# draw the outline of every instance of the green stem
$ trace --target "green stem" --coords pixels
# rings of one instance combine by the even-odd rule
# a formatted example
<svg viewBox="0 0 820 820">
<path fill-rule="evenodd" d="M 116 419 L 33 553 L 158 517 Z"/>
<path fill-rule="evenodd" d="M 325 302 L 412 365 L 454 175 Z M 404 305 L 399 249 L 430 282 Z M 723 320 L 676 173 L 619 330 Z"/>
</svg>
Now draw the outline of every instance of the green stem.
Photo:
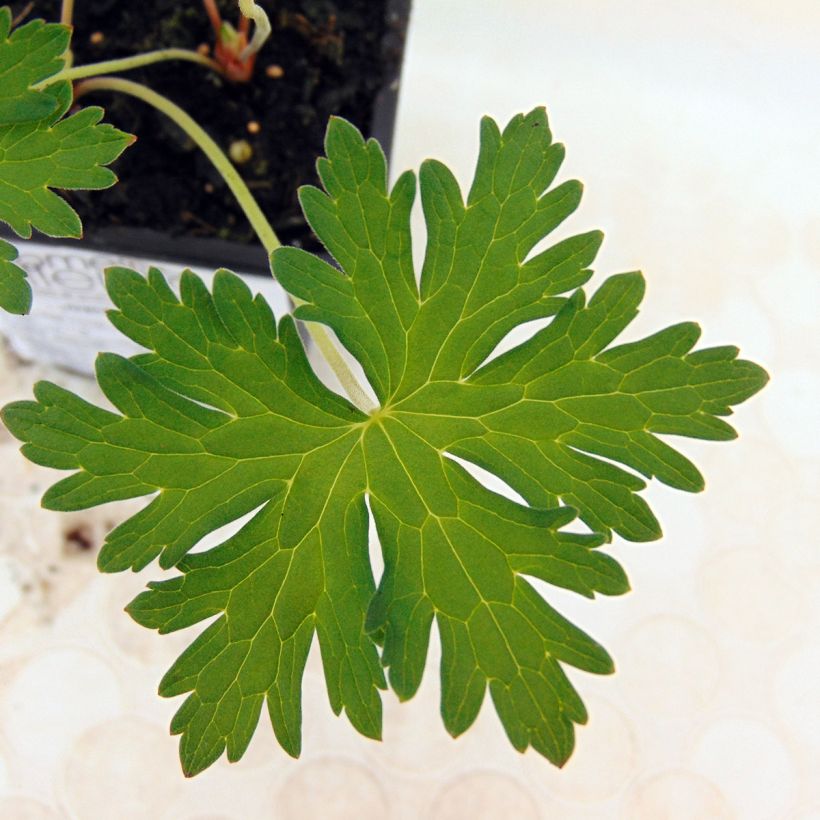
<svg viewBox="0 0 820 820">
<path fill-rule="evenodd" d="M 182 129 L 206 155 L 223 178 L 234 195 L 269 256 L 281 243 L 246 184 L 223 151 L 209 135 L 182 109 L 170 100 L 147 87 L 131 81 L 113 77 L 97 77 L 81 81 L 75 87 L 75 96 L 96 91 L 116 91 L 135 97 L 151 105 L 166 115 Z M 352 401 L 364 412 L 371 412 L 375 406 L 361 386 L 347 364 L 325 328 L 321 325 L 310 323 L 308 329 L 315 343 Z M 294 298 L 297 307 L 304 303 Z"/>
<path fill-rule="evenodd" d="M 57 81 L 74 81 L 79 79 L 117 72 L 127 71 L 158 62 L 169 60 L 184 60 L 200 64 L 221 73 L 223 68 L 214 60 L 193 50 L 177 48 L 169 48 L 144 53 L 128 57 L 104 61 L 65 69 L 34 86 L 35 89 L 43 88 Z"/>
<path fill-rule="evenodd" d="M 318 349 L 336 376 L 344 390 L 353 403 L 362 411 L 368 414 L 377 409 L 377 405 L 373 402 L 361 386 L 326 329 L 323 325 L 312 323 L 304 323 Z M 306 303 L 291 295 L 295 308 Z"/>
<path fill-rule="evenodd" d="M 75 97 L 95 91 L 117 91 L 137 98 L 153 106 L 171 119 L 190 137 L 205 154 L 222 176 L 239 203 L 266 250 L 269 254 L 281 244 L 244 181 L 223 151 L 195 120 L 182 109 L 170 100 L 142 84 L 119 78 L 105 76 L 84 80 L 75 86 Z"/>
</svg>

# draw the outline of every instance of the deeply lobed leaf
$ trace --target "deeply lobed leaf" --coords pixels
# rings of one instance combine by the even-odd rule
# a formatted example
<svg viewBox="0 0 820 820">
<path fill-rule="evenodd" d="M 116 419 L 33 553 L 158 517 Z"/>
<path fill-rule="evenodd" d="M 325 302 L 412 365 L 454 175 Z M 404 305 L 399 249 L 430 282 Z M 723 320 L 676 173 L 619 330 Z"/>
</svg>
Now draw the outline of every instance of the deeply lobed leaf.
<svg viewBox="0 0 820 820">
<path fill-rule="evenodd" d="M 156 270 L 146 280 L 121 268 L 107 274 L 115 326 L 150 352 L 133 358 L 100 357 L 97 379 L 118 412 L 103 411 L 50 384 L 37 386 L 36 401 L 9 405 L 3 416 L 29 459 L 75 472 L 48 491 L 43 502 L 56 509 L 74 509 L 124 497 L 155 495 L 148 507 L 110 534 L 99 561 L 105 571 L 142 567 L 156 557 L 182 574 L 151 586 L 128 607 L 134 619 L 164 632 L 218 616 L 173 666 L 160 687 L 164 695 L 190 693 L 174 720 L 186 773 L 197 773 L 223 752 L 238 760 L 248 743 L 265 700 L 279 742 L 293 755 L 300 749 L 300 680 L 312 636 L 317 632 L 332 706 L 368 736 L 380 736 L 382 663 L 399 698 L 410 698 L 420 685 L 433 621 L 442 637 L 442 713 L 446 729 L 455 735 L 472 725 L 488 689 L 510 740 L 520 751 L 530 745 L 558 765 L 566 761 L 586 712 L 561 664 L 600 674 L 613 671 L 606 650 L 551 608 L 528 576 L 587 596 L 623 594 L 629 587 L 620 565 L 597 548 L 615 533 L 636 541 L 659 537 L 659 525 L 641 496 L 645 476 L 691 492 L 703 486 L 697 468 L 658 436 L 670 433 L 719 440 L 735 435 L 723 417 L 765 383 L 765 373 L 728 347 L 694 351 L 698 327 L 680 324 L 637 342 L 610 346 L 638 312 L 644 280 L 636 273 L 610 277 L 587 302 L 581 290 L 602 237 L 597 232 L 574 236 L 534 255 L 535 245 L 572 213 L 579 201 L 580 185 L 571 181 L 550 189 L 564 152 L 553 143 L 542 108 L 499 128 L 485 118 L 475 180 L 465 202 L 450 171 L 439 163 L 424 163 L 419 182 L 429 238 L 418 286 L 411 253 L 410 216 L 416 179 L 405 173 L 389 191 L 381 149 L 342 120 L 332 120 L 319 170 L 325 190 L 302 190 L 305 214 L 342 269 L 297 249 L 279 249 L 271 259 L 276 276 L 301 301 L 297 317 L 328 324 L 360 362 L 381 404 L 368 416 L 323 386 L 310 370 L 291 319 L 275 324 L 267 304 L 225 271 L 215 275 L 213 294 L 187 273 L 178 298 Z M 551 317 L 548 326 L 509 352 L 487 361 L 499 342 L 521 322 Z M 527 503 L 511 501 L 484 487 L 453 456 L 488 469 L 520 493 Z M 253 517 L 234 536 L 212 550 L 185 556 L 205 534 L 254 510 Z M 377 588 L 368 559 L 368 500 L 377 530 L 386 568 Z M 594 533 L 567 532 L 576 512 Z"/>
</svg>

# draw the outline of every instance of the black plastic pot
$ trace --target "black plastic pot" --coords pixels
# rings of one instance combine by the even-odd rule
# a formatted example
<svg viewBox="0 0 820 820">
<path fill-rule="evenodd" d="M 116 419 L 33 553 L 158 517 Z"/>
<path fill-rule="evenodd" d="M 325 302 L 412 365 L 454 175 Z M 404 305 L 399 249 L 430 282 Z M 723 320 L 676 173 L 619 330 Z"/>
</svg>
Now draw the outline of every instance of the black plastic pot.
<svg viewBox="0 0 820 820">
<path fill-rule="evenodd" d="M 101 271 L 112 264 L 124 264 L 143 270 L 156 263 L 171 277 L 187 266 L 206 273 L 222 266 L 253 278 L 249 283 L 254 290 L 264 290 L 280 311 L 287 308 L 283 293 L 272 284 L 264 249 L 248 235 L 237 241 L 196 235 L 197 231 L 180 231 L 179 225 L 136 226 L 128 224 L 129 204 L 116 199 L 120 187 L 133 191 L 143 180 L 128 177 L 127 155 L 114 166 L 123 183 L 110 191 L 69 194 L 69 199 L 84 220 L 86 228 L 83 240 L 53 240 L 38 237 L 24 242 L 9 236 L 20 251 L 22 264 L 28 269 L 34 293 L 34 313 L 21 319 L 0 314 L 0 327 L 18 355 L 84 372 L 90 371 L 97 350 L 130 350 L 108 326 L 103 313 L 108 304 Z M 379 64 L 378 82 L 367 101 L 344 86 L 344 62 L 322 73 L 321 101 L 335 101 L 333 81 L 342 84 L 338 100 L 355 98 L 358 108 L 367 114 L 358 120 L 345 109 L 327 111 L 319 104 L 311 114 L 311 144 L 288 146 L 288 153 L 304 149 L 306 172 L 293 181 L 292 189 L 281 194 L 292 211 L 298 185 L 315 182 L 314 162 L 321 149 L 315 120 L 319 114 L 338 113 L 348 117 L 368 136 L 378 138 L 388 156 L 392 142 L 410 0 L 384 0 L 384 24 L 378 40 L 378 56 L 372 48 L 375 33 L 361 30 L 344 31 L 328 9 L 345 7 L 344 0 L 300 0 L 291 4 L 269 4 L 276 39 L 276 16 L 283 5 L 300 6 L 324 15 L 331 23 L 313 24 L 320 33 L 330 26 L 349 52 L 364 53 L 351 37 L 366 37 Z M 89 33 L 96 31 L 94 9 L 110 18 L 119 5 L 105 0 L 89 0 L 77 6 L 84 16 L 75 29 L 75 49 L 80 63 L 123 56 L 122 52 L 94 54 Z M 304 223 L 280 230 L 276 213 L 265 210 L 284 242 L 317 249 L 318 245 Z M 106 106 L 106 120 L 140 135 L 139 129 L 117 120 L 117 110 L 107 104 L 110 98 L 89 98 L 88 102 Z M 118 214 L 118 224 L 91 225 L 85 207 Z M 300 76 L 312 76 L 308 59 L 315 49 L 298 56 Z M 213 173 L 205 157 L 197 154 L 199 176 Z M 40 0 L 34 13 L 48 17 L 49 0 Z M 132 52 L 171 44 L 136 42 Z M 163 137 L 180 140 L 176 126 L 165 126 Z M 192 47 L 203 32 L 198 28 L 183 46 Z M 306 115 L 299 107 L 281 113 L 281 117 Z M 177 181 L 171 179 L 166 187 L 153 184 L 159 196 Z M 128 76 L 151 84 L 152 75 L 142 77 L 136 72 Z M 216 176 L 206 177 L 213 189 L 222 183 Z M 256 65 L 260 81 L 264 83 L 264 63 Z M 130 99 L 127 104 L 137 110 L 146 104 Z M 237 94 L 229 85 L 221 89 L 226 95 Z M 219 2 L 224 13 L 234 2 Z M 183 159 L 194 153 L 185 145 Z M 207 68 L 185 66 L 207 74 Z M 150 2 L 139 7 L 147 15 Z M 237 15 L 225 13 L 226 20 Z M 161 5 L 169 0 L 154 0 Z"/>
</svg>

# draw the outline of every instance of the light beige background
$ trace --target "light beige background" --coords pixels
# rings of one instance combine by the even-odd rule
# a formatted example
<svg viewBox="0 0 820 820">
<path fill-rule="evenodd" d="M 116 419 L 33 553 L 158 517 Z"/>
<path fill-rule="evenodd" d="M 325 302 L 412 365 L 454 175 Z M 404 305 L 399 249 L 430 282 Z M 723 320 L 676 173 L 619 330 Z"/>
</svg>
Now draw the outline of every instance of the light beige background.
<svg viewBox="0 0 820 820">
<path fill-rule="evenodd" d="M 296 763 L 279 751 L 264 720 L 245 760 L 235 767 L 221 762 L 190 783 L 181 779 L 166 725 L 177 705 L 154 697 L 156 683 L 186 638 L 159 637 L 136 626 L 120 610 L 147 578 L 95 576 L 92 557 L 66 544 L 65 531 L 81 524 L 95 542 L 124 508 L 64 518 L 38 509 L 37 497 L 52 476 L 23 462 L 8 436 L 1 439 L 0 508 L 5 553 L 0 558 L 0 818 L 224 820 L 228 818 L 643 818 L 819 819 L 820 813 L 820 546 L 818 542 L 820 355 L 816 333 L 820 253 L 820 5 L 812 1 L 696 0 L 663 3 L 418 0 L 409 43 L 393 168 L 403 170 L 432 155 L 449 163 L 466 187 L 475 157 L 480 114 L 501 118 L 546 103 L 554 132 L 569 147 L 565 172 L 586 182 L 586 198 L 568 230 L 602 227 L 608 235 L 597 265 L 599 275 L 640 267 L 649 279 L 644 311 L 630 330 L 632 338 L 682 319 L 699 319 L 706 344 L 734 343 L 773 373 L 770 386 L 734 417 L 742 438 L 731 444 L 686 443 L 683 448 L 703 467 L 709 487 L 697 497 L 654 486 L 649 494 L 667 533 L 659 544 L 612 546 L 633 580 L 631 595 L 590 602 L 554 595 L 559 606 L 607 645 L 620 667 L 615 677 L 574 676 L 590 707 L 591 723 L 579 732 L 576 755 L 561 773 L 532 754 L 520 756 L 509 747 L 488 701 L 474 729 L 457 742 L 446 736 L 437 714 L 436 649 L 421 694 L 407 706 L 385 697 L 385 741 L 379 745 L 359 737 L 328 709 L 315 656 L 306 675 L 305 755 Z M 4 363 L 0 399 L 23 397 L 43 368 L 21 369 Z M 89 396 L 91 385 L 59 376 Z"/>
</svg>

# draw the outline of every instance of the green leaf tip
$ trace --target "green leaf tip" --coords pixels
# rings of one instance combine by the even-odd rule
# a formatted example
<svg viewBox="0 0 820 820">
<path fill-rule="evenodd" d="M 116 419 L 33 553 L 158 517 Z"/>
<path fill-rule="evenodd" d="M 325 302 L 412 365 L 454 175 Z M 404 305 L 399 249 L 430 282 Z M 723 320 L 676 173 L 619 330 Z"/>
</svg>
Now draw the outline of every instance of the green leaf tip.
<svg viewBox="0 0 820 820">
<path fill-rule="evenodd" d="M 56 98 L 33 87 L 64 69 L 71 33 L 69 27 L 36 19 L 11 30 L 12 17 L 10 8 L 5 6 L 0 9 L 0 73 L 4 79 L 0 87 L 0 124 L 22 123 L 47 117 L 55 112 L 59 104 Z"/>
<path fill-rule="evenodd" d="M 275 277 L 301 302 L 297 317 L 329 326 L 362 367 L 380 406 L 369 416 L 323 385 L 310 368 L 292 317 L 276 323 L 268 304 L 229 272 L 217 272 L 211 289 L 187 272 L 176 295 L 158 270 L 144 278 L 122 267 L 106 272 L 114 325 L 147 351 L 129 359 L 108 354 L 99 360 L 96 378 L 115 410 L 102 410 L 49 384 L 6 412 L 12 429 L 33 460 L 73 472 L 48 493 L 65 510 L 140 495 L 150 499 L 144 508 L 109 534 L 98 561 L 104 571 L 176 566 L 178 575 L 149 585 L 127 608 L 138 624 L 166 633 L 210 621 L 161 680 L 161 695 L 186 698 L 172 722 L 186 775 L 196 775 L 220 756 L 241 759 L 265 706 L 276 737 L 290 755 L 301 751 L 301 681 L 310 645 L 318 640 L 331 709 L 369 738 L 382 736 L 381 690 L 388 684 L 402 701 L 412 697 L 422 681 L 432 627 L 441 639 L 441 713 L 445 729 L 455 737 L 471 727 L 488 692 L 513 748 L 532 748 L 558 766 L 567 760 L 587 712 L 564 667 L 611 675 L 615 667 L 606 649 L 549 605 L 549 588 L 558 587 L 588 597 L 625 594 L 630 586 L 623 568 L 601 548 L 616 535 L 633 542 L 658 539 L 661 527 L 642 494 L 650 478 L 691 493 L 704 485 L 697 467 L 666 440 L 667 434 L 722 441 L 735 433 L 722 417 L 764 385 L 765 373 L 728 347 L 695 350 L 700 328 L 688 321 L 628 343 L 617 342 L 640 309 L 646 284 L 641 273 L 616 274 L 584 294 L 603 234 L 591 230 L 534 251 L 579 206 L 581 185 L 571 181 L 555 185 L 565 150 L 553 141 L 543 108 L 499 126 L 484 118 L 475 175 L 466 198 L 452 172 L 436 160 L 423 164 L 418 181 L 428 239 L 417 278 L 409 223 L 417 179 L 407 172 L 389 189 L 382 150 L 341 119 L 332 119 L 318 169 L 324 189 L 306 187 L 299 194 L 308 220 L 339 267 L 296 248 L 280 248 L 270 256 Z M 242 527 L 216 547 L 191 552 L 209 532 L 247 516 Z M 491 472 L 524 501 L 509 500 L 474 478 L 470 464 Z M 377 584 L 369 560 L 368 529 L 374 519 L 385 568 Z M 541 328 L 499 356 L 496 352 L 512 331 L 537 319 Z M 577 519 L 587 532 L 567 529 Z M 548 584 L 543 595 L 530 579 Z"/>
<path fill-rule="evenodd" d="M 19 257 L 16 248 L 0 238 L 0 308 L 12 314 L 24 315 L 30 312 L 32 300 L 31 288 L 27 280 L 26 272 L 13 262 Z"/>
</svg>

